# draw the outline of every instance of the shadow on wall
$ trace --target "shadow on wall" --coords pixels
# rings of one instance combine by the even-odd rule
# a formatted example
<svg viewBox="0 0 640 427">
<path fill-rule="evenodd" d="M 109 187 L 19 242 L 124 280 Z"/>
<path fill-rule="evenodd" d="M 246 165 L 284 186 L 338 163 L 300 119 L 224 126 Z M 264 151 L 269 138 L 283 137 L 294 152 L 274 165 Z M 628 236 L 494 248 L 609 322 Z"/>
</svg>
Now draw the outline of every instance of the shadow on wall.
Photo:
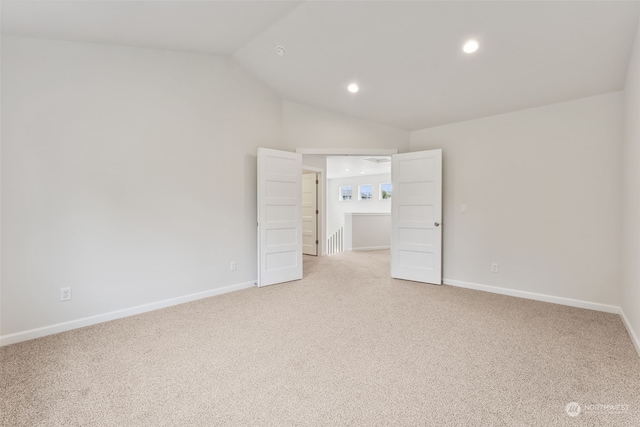
<svg viewBox="0 0 640 427">
<path fill-rule="evenodd" d="M 244 173 L 245 183 L 244 187 L 245 199 L 245 218 L 246 220 L 244 233 L 245 249 L 246 255 L 251 266 L 249 270 L 253 272 L 252 277 L 257 278 L 257 156 L 248 154 L 244 157 Z"/>
</svg>

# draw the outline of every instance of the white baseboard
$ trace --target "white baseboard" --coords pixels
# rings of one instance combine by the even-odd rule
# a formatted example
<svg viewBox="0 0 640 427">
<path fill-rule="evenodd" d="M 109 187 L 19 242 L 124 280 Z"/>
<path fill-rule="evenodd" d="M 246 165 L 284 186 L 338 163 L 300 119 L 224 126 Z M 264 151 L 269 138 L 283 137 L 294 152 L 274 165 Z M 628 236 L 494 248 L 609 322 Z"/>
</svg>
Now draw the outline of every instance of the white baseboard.
<svg viewBox="0 0 640 427">
<path fill-rule="evenodd" d="M 193 301 L 209 297 L 249 288 L 255 286 L 255 281 L 251 281 L 234 285 L 227 286 L 151 303 L 128 308 L 56 324 L 11 334 L 0 336 L 0 346 L 4 346 L 45 336 L 67 331 L 113 320 L 160 309 Z"/>
<path fill-rule="evenodd" d="M 370 251 L 381 250 L 390 249 L 390 246 L 374 246 L 370 247 L 365 247 L 351 248 L 351 251 L 355 252 L 364 251 Z"/>
<path fill-rule="evenodd" d="M 499 294 L 540 301 L 599 311 L 617 314 L 621 312 L 620 307 L 616 306 L 568 298 L 560 297 L 505 288 L 485 285 L 445 278 L 443 281 L 444 284 L 453 286 Z"/>
<path fill-rule="evenodd" d="M 640 341 L 629 321 L 625 314 L 623 309 L 621 307 L 620 309 L 620 315 L 631 339 L 632 343 L 633 343 L 638 354 L 640 357 Z"/>
</svg>

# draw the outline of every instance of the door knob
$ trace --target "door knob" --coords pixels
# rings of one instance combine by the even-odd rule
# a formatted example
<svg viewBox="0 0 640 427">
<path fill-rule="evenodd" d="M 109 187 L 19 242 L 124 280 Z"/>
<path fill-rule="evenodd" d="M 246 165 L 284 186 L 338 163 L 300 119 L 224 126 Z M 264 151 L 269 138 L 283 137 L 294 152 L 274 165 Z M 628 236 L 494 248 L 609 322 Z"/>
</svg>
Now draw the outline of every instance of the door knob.
<svg viewBox="0 0 640 427">
<path fill-rule="evenodd" d="M 440 224 L 439 222 L 435 222 L 434 224 L 436 228 L 437 227 L 441 225 Z"/>
</svg>

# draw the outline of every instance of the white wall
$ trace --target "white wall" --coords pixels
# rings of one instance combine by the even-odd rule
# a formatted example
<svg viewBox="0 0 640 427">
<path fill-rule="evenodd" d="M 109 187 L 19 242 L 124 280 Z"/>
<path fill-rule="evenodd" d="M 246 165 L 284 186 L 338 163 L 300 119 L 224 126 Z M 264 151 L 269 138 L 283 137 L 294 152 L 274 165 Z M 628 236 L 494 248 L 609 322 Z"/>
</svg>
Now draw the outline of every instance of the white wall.
<svg viewBox="0 0 640 427">
<path fill-rule="evenodd" d="M 336 231 L 344 224 L 344 213 L 390 213 L 391 209 L 391 199 L 379 200 L 378 194 L 380 183 L 391 183 L 391 176 L 388 172 L 387 174 L 365 175 L 354 177 L 330 179 L 328 185 L 327 199 L 328 215 L 327 238 Z M 358 185 L 369 184 L 373 185 L 373 199 L 369 200 L 358 200 Z M 339 201 L 339 187 L 351 184 L 352 188 L 353 199 L 349 201 Z"/>
<path fill-rule="evenodd" d="M 635 344 L 640 353 L 640 216 L 640 27 L 636 37 L 628 70 L 624 94 L 624 130 L 623 155 L 623 169 L 624 173 L 623 184 L 623 256 L 623 267 L 622 309 L 628 322 L 628 326 L 633 332 Z"/>
<path fill-rule="evenodd" d="M 312 168 L 326 170 L 326 157 L 322 155 L 315 155 L 303 154 L 302 157 L 303 167 L 310 167 Z"/>
<path fill-rule="evenodd" d="M 2 37 L 2 206 L 1 217 L 2 237 L 0 335 L 5 343 L 76 327 L 154 307 L 162 300 L 181 301 L 193 294 L 227 289 L 235 285 L 250 285 L 256 278 L 256 154 L 258 146 L 287 150 L 303 147 L 408 148 L 409 132 L 286 102 L 228 58 L 181 52 L 11 37 Z M 71 285 L 74 299 L 60 303 L 59 288 Z M 230 272 L 229 262 L 237 261 L 237 271 Z"/>
<path fill-rule="evenodd" d="M 283 105 L 283 119 L 285 139 L 288 143 L 300 148 L 396 148 L 401 152 L 408 152 L 410 132 L 383 125 L 291 102 L 284 100 Z"/>
<path fill-rule="evenodd" d="M 621 137 L 622 93 L 615 93 L 412 132 L 411 151 L 443 148 L 443 244 L 444 248 L 443 273 L 445 279 L 505 288 L 616 306 L 620 304 L 620 252 L 621 227 L 619 221 L 621 209 Z M 499 273 L 490 273 L 490 264 L 499 263 Z M 460 215 L 460 206 L 467 203 L 468 214 Z"/>
<path fill-rule="evenodd" d="M 2 37 L 2 264 L 0 336 L 255 280 L 255 167 L 257 146 L 291 150 L 296 147 L 396 148 L 400 151 L 444 148 L 445 194 L 445 277 L 608 304 L 619 304 L 621 226 L 613 219 L 621 217 L 621 136 L 622 94 L 612 94 L 414 132 L 410 144 L 408 132 L 282 100 L 227 58 L 158 50 Z M 638 199 L 638 45 L 637 41 L 625 92 L 625 277 L 623 308 L 636 330 L 640 329 L 640 297 Z M 73 301 L 59 303 L 59 287 L 73 286 Z M 489 274 L 489 263 L 500 262 L 500 274 Z M 458 214 L 459 203 L 467 203 L 470 211 L 465 217 Z M 229 261 L 237 261 L 238 271 L 229 272 Z"/>
<path fill-rule="evenodd" d="M 255 220 L 256 152 L 258 146 L 283 147 L 281 99 L 225 57 L 157 50 L 2 37 L 2 247 L 2 335 L 9 334 L 230 285 L 256 280 Z M 59 287 L 72 286 L 73 300 L 59 303 Z M 230 261 L 237 261 L 237 271 L 230 272 Z"/>
<path fill-rule="evenodd" d="M 345 216 L 344 241 L 344 247 L 346 251 L 355 251 L 378 250 L 384 249 L 390 247 L 391 228 L 391 213 L 382 214 L 370 213 L 347 213 Z"/>
</svg>

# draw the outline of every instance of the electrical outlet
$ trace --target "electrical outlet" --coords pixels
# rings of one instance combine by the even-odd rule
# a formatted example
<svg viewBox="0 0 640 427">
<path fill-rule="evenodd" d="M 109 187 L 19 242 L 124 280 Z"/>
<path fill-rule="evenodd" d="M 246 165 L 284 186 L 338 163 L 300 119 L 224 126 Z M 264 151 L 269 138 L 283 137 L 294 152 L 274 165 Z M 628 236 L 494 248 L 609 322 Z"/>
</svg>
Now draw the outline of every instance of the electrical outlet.
<svg viewBox="0 0 640 427">
<path fill-rule="evenodd" d="M 232 271 L 236 271 L 237 269 L 237 263 L 234 261 L 233 260 L 230 264 L 230 270 Z"/>
<path fill-rule="evenodd" d="M 499 269 L 499 267 L 498 263 L 492 263 L 491 266 L 491 272 L 496 273 L 498 273 Z"/>
<path fill-rule="evenodd" d="M 66 287 L 64 288 L 60 288 L 60 301 L 67 301 L 72 299 L 72 291 L 71 287 Z"/>
</svg>

